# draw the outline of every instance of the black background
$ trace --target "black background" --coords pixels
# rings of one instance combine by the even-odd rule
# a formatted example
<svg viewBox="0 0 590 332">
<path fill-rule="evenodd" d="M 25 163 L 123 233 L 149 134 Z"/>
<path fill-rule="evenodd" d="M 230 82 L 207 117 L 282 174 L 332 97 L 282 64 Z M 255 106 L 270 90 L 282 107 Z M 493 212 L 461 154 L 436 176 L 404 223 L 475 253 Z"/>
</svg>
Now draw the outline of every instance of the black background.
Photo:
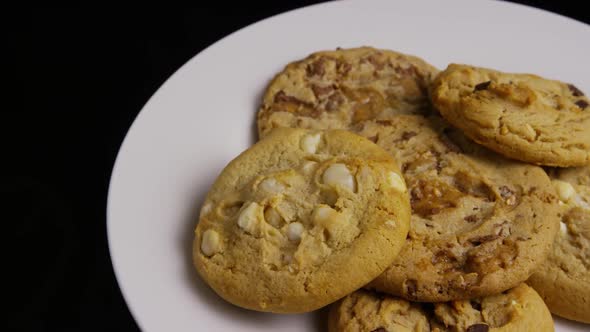
<svg viewBox="0 0 590 332">
<path fill-rule="evenodd" d="M 3 72 L 8 93 L 4 96 L 0 132 L 2 167 L 0 186 L 3 198 L 3 237 L 5 262 L 3 266 L 6 294 L 3 301 L 9 306 L 8 319 L 0 323 L 2 330 L 48 331 L 138 331 L 119 291 L 112 269 L 107 246 L 105 213 L 108 182 L 118 149 L 131 123 L 146 101 L 173 72 L 194 55 L 224 36 L 242 27 L 272 15 L 319 1 L 274 1 L 271 6 L 248 2 L 249 8 L 237 8 L 229 4 L 188 9 L 164 9 L 156 6 L 130 10 L 121 8 L 33 9 L 3 12 L 5 51 L 8 55 Z M 589 23 L 590 17 L 581 2 L 518 1 L 556 12 Z"/>
</svg>

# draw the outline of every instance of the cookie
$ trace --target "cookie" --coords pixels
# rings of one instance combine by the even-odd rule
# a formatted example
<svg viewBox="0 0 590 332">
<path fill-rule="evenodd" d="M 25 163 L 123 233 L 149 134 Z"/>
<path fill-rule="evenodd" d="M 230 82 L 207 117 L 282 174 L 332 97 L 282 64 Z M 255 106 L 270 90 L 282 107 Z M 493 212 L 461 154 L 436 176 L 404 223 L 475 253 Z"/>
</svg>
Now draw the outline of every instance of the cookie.
<svg viewBox="0 0 590 332">
<path fill-rule="evenodd" d="M 232 161 L 219 176 L 210 190 L 202 208 L 193 246 L 194 265 L 205 282 L 224 299 L 238 306 L 253 310 L 282 313 L 307 312 L 326 305 L 365 285 L 389 266 L 403 245 L 409 228 L 410 208 L 407 190 L 396 163 L 391 155 L 366 139 L 346 131 L 339 130 L 320 132 L 297 129 L 278 128 Z"/>
<path fill-rule="evenodd" d="M 407 331 L 422 332 L 465 331 L 469 332 L 506 331 L 530 331 L 545 332 L 554 331 L 553 321 L 550 313 L 540 296 L 531 288 L 522 284 L 503 293 L 477 299 L 438 303 L 415 303 L 391 296 L 361 290 L 351 294 L 331 307 L 328 322 L 330 332 L 368 332 Z"/>
<path fill-rule="evenodd" d="M 551 312 L 563 317 L 581 322 L 590 323 L 590 166 L 577 168 L 555 169 L 550 173 L 557 191 L 561 208 L 561 217 L 560 230 L 555 238 L 553 248 L 548 258 L 528 281 L 539 293 L 547 304 Z"/>
<path fill-rule="evenodd" d="M 259 136 L 263 137 L 272 129 L 278 127 L 290 127 L 320 129 L 350 129 L 360 122 L 370 119 L 385 119 L 397 114 L 409 114 L 430 112 L 428 92 L 428 88 L 438 70 L 424 61 L 416 57 L 386 50 L 380 50 L 368 47 L 342 49 L 315 53 L 302 60 L 290 64 L 272 80 L 265 93 L 257 118 Z"/>
<path fill-rule="evenodd" d="M 391 153 L 400 164 L 410 195 L 412 211 L 411 226 L 406 245 L 390 267 L 367 287 L 415 301 L 438 302 L 485 296 L 498 293 L 524 282 L 548 254 L 559 225 L 557 198 L 549 178 L 540 167 L 506 159 L 472 142 L 438 116 L 401 115 L 391 120 L 365 122 L 360 134 L 372 140 Z"/>
<path fill-rule="evenodd" d="M 471 139 L 507 157 L 539 165 L 558 166 L 562 167 L 590 165 L 590 100 L 577 88 L 573 85 L 528 74 L 510 74 L 488 69 L 452 64 L 435 79 L 432 89 L 432 102 L 446 120 L 463 131 Z"/>
</svg>

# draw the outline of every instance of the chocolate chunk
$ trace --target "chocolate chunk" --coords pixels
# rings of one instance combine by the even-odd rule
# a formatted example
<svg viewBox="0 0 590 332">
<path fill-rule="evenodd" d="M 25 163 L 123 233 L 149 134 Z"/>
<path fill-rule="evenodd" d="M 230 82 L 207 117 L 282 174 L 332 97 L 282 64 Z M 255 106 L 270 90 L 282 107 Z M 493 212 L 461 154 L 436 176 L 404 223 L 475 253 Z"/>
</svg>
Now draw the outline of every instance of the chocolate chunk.
<svg viewBox="0 0 590 332">
<path fill-rule="evenodd" d="M 424 198 L 424 194 L 421 187 L 422 187 L 419 182 L 419 185 L 413 188 L 412 189 L 410 193 L 410 199 L 411 203 L 417 202 Z"/>
<path fill-rule="evenodd" d="M 285 102 L 290 103 L 307 106 L 309 107 L 313 107 L 314 106 L 309 103 L 301 100 L 297 98 L 292 96 L 288 96 L 285 92 L 281 90 L 275 95 L 274 100 L 275 103 Z"/>
<path fill-rule="evenodd" d="M 334 90 L 334 87 L 330 85 L 331 86 L 327 86 L 323 87 L 315 84 L 311 86 L 311 88 L 316 98 L 319 98 L 323 96 L 328 95 Z"/>
<path fill-rule="evenodd" d="M 584 109 L 590 104 L 584 100 L 579 100 L 575 102 L 576 105 L 582 109 Z"/>
<path fill-rule="evenodd" d="M 417 285 L 417 281 L 412 279 L 409 279 L 405 281 L 406 294 L 409 298 L 414 299 L 416 298 Z"/>
<path fill-rule="evenodd" d="M 475 92 L 482 90 L 486 90 L 491 83 L 491 81 L 486 81 L 488 82 L 483 82 L 476 85 L 475 84 L 474 91 Z"/>
<path fill-rule="evenodd" d="M 414 66 L 410 66 L 406 68 L 400 67 L 401 66 L 396 66 L 394 69 L 396 73 L 397 73 L 402 76 L 416 76 L 419 74 Z"/>
<path fill-rule="evenodd" d="M 507 199 L 514 195 L 514 193 L 511 189 L 506 186 L 502 186 L 500 187 L 499 188 L 500 194 L 502 198 Z"/>
<path fill-rule="evenodd" d="M 275 103 L 282 102 L 292 102 L 292 101 L 297 98 L 290 96 L 286 95 L 286 93 L 285 92 L 281 90 L 274 96 L 274 101 Z"/>
<path fill-rule="evenodd" d="M 495 234 L 491 234 L 483 236 L 479 236 L 469 239 L 468 241 L 473 244 L 473 245 L 478 246 L 483 243 L 495 240 L 499 238 L 500 238 L 500 236 Z"/>
<path fill-rule="evenodd" d="M 480 311 L 482 310 L 482 307 L 480 302 L 476 300 L 470 300 L 470 303 L 473 309 Z"/>
<path fill-rule="evenodd" d="M 293 96 L 289 96 L 283 91 L 279 91 L 274 97 L 274 104 L 272 107 L 274 112 L 280 111 L 294 113 L 301 116 L 311 117 L 316 118 L 321 115 L 322 111 L 316 108 L 315 108 L 313 104 L 299 99 Z"/>
<path fill-rule="evenodd" d="M 371 331 L 372 332 L 387 332 L 387 330 L 385 328 L 381 327 L 380 327 L 376 329 Z"/>
<path fill-rule="evenodd" d="M 438 214 L 443 210 L 439 207 L 432 207 L 434 208 L 427 209 L 423 209 L 423 213 L 421 214 L 424 216 L 434 215 Z"/>
<path fill-rule="evenodd" d="M 495 195 L 491 187 L 490 187 L 484 182 L 480 179 L 473 176 L 473 174 L 462 171 L 458 171 L 454 176 L 454 182 L 457 189 L 465 194 L 480 198 L 486 201 L 495 201 Z"/>
<path fill-rule="evenodd" d="M 369 63 L 371 63 L 377 70 L 381 70 L 384 68 L 385 64 L 385 62 L 381 61 L 381 60 L 377 54 L 371 54 L 367 59 Z"/>
<path fill-rule="evenodd" d="M 465 217 L 464 216 L 464 220 L 471 223 L 474 222 L 476 222 L 478 218 L 477 219 L 477 215 L 470 215 Z"/>
<path fill-rule="evenodd" d="M 376 143 L 377 143 L 379 139 L 379 135 L 377 133 L 377 135 L 369 137 L 366 138 L 373 142 Z"/>
<path fill-rule="evenodd" d="M 487 332 L 489 331 L 489 327 L 487 324 L 479 323 L 477 324 L 475 324 L 468 327 L 466 331 L 469 332 Z"/>
<path fill-rule="evenodd" d="M 325 59 L 324 57 L 320 57 L 319 59 L 307 65 L 306 72 L 308 77 L 317 76 L 323 76 L 325 72 L 324 65 Z"/>
<path fill-rule="evenodd" d="M 568 87 L 570 91 L 571 91 L 573 96 L 577 97 L 584 96 L 584 93 L 575 86 L 572 84 L 568 84 Z"/>
<path fill-rule="evenodd" d="M 333 111 L 337 109 L 343 104 L 344 100 L 344 98 L 342 94 L 338 92 L 331 94 L 328 98 L 328 100 L 325 106 L 325 109 L 329 111 Z"/>
<path fill-rule="evenodd" d="M 352 68 L 352 66 L 350 63 L 342 61 L 339 61 L 336 68 L 338 73 L 343 76 L 346 76 Z"/>
<path fill-rule="evenodd" d="M 454 256 L 454 255 L 451 251 L 447 249 L 442 249 L 444 250 L 440 250 L 434 254 L 431 260 L 432 264 L 447 263 L 452 263 L 457 261 L 457 260 Z"/>
<path fill-rule="evenodd" d="M 504 199 L 505 203 L 509 205 L 513 205 L 517 204 L 517 197 L 514 191 L 513 191 L 509 188 L 506 186 L 500 186 L 499 189 L 501 197 Z"/>
<path fill-rule="evenodd" d="M 403 142 L 408 140 L 413 137 L 417 135 L 417 133 L 412 131 L 409 132 L 405 131 L 407 132 L 403 132 L 400 138 L 393 141 L 395 143 Z M 377 120 L 377 122 L 382 121 L 389 121 L 387 120 Z"/>
<path fill-rule="evenodd" d="M 428 217 L 439 213 L 445 209 L 456 207 L 458 202 L 463 195 L 460 191 L 453 187 L 438 181 L 430 181 L 420 180 L 411 184 L 410 197 L 412 212 L 423 217 Z"/>
<path fill-rule="evenodd" d="M 385 126 L 394 124 L 392 120 L 375 120 L 376 123 L 380 125 L 385 125 Z"/>
<path fill-rule="evenodd" d="M 409 139 L 417 135 L 417 133 L 412 131 L 408 132 L 404 132 L 402 135 L 401 139 L 404 140 L 404 141 Z"/>
<path fill-rule="evenodd" d="M 439 159 L 441 158 L 437 158 L 436 161 L 435 168 L 438 174 L 440 174 L 440 173 L 444 167 L 441 160 Z"/>
</svg>

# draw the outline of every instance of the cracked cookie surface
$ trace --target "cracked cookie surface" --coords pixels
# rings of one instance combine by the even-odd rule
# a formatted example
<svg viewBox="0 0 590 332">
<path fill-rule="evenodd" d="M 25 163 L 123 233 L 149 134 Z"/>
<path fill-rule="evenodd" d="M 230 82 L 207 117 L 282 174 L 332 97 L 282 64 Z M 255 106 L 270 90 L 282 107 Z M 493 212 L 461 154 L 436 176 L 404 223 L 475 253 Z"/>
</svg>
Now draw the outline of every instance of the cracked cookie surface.
<svg viewBox="0 0 590 332">
<path fill-rule="evenodd" d="M 297 129 L 280 128 L 275 130 L 231 162 L 223 171 L 213 185 L 202 207 L 199 223 L 195 231 L 193 250 L 194 263 L 201 276 L 221 297 L 238 306 L 259 311 L 290 313 L 311 311 L 328 304 L 365 285 L 389 266 L 404 244 L 409 226 L 410 210 L 407 189 L 395 161 L 391 155 L 366 139 L 346 131 L 334 130 L 320 132 Z"/>
<path fill-rule="evenodd" d="M 399 163 L 409 190 L 412 210 L 411 227 L 405 246 L 389 268 L 372 282 L 367 287 L 415 301 L 437 302 L 485 296 L 503 291 L 524 282 L 547 256 L 559 224 L 557 199 L 549 178 L 542 168 L 506 159 L 472 142 L 438 116 L 400 115 L 390 120 L 365 122 L 359 133 L 391 153 Z"/>
<path fill-rule="evenodd" d="M 433 104 L 450 123 L 464 131 L 466 135 L 475 141 L 499 153 L 511 158 L 540 165 L 567 167 L 590 165 L 590 101 L 581 90 L 573 85 L 528 74 L 510 74 L 488 69 L 463 65 L 451 64 L 446 70 L 440 73 L 434 81 L 431 94 Z"/>
<path fill-rule="evenodd" d="M 550 170 L 549 172 L 557 191 L 560 202 L 561 216 L 560 230 L 555 238 L 553 248 L 547 260 L 541 265 L 536 273 L 527 282 L 536 289 L 543 298 L 552 312 L 569 319 L 590 323 L 590 165 L 586 167 Z"/>
<path fill-rule="evenodd" d="M 551 314 L 538 294 L 531 288 L 522 284 L 503 293 L 486 297 L 469 300 L 438 303 L 415 303 L 399 298 L 388 295 L 362 290 L 355 292 L 331 306 L 329 321 L 329 332 L 386 332 L 390 331 L 435 332 L 449 332 L 526 331 L 548 332 L 554 330 Z"/>
<path fill-rule="evenodd" d="M 267 88 L 257 118 L 259 137 L 263 137 L 275 127 L 290 127 L 320 129 L 351 129 L 361 122 L 371 119 L 386 119 L 398 114 L 419 114 L 430 112 L 428 92 L 428 88 L 438 70 L 419 58 L 387 50 L 381 50 L 368 47 L 317 52 L 302 60 L 290 64 L 274 78 Z"/>
</svg>

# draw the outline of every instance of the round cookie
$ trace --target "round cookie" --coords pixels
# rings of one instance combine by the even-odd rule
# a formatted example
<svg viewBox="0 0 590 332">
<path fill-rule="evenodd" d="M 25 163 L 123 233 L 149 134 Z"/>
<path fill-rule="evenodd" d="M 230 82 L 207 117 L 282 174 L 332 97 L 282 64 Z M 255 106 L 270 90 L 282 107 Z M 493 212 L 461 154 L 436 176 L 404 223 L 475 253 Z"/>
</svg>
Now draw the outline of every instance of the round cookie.
<svg viewBox="0 0 590 332">
<path fill-rule="evenodd" d="M 503 293 L 477 299 L 438 303 L 415 303 L 391 296 L 362 290 L 353 293 L 331 306 L 328 322 L 330 332 L 352 332 L 369 331 L 373 332 L 402 331 L 422 332 L 465 331 L 469 332 L 506 331 L 514 332 L 519 331 L 535 331 L 539 332 L 554 331 L 553 321 L 550 313 L 540 296 L 531 288 L 523 284 Z"/>
<path fill-rule="evenodd" d="M 513 74 L 463 65 L 452 64 L 435 79 L 432 89 L 432 103 L 451 124 L 463 130 L 466 135 L 477 142 L 499 153 L 511 158 L 540 165 L 557 166 L 564 167 L 590 165 L 590 100 L 577 88 L 573 85 L 528 74 Z"/>
<path fill-rule="evenodd" d="M 360 122 L 370 119 L 385 119 L 397 114 L 430 113 L 428 88 L 438 70 L 424 61 L 416 57 L 386 50 L 380 50 L 368 47 L 357 48 L 318 52 L 311 55 L 304 59 L 290 64 L 274 78 L 267 88 L 258 115 L 258 122 L 259 137 L 263 137 L 272 129 L 278 127 L 290 127 L 320 129 L 350 129 Z"/>
<path fill-rule="evenodd" d="M 391 120 L 365 122 L 360 133 L 392 153 L 399 162 L 409 190 L 412 210 L 411 227 L 406 244 L 392 265 L 367 287 L 415 301 L 437 302 L 480 297 L 498 293 L 515 286 L 528 279 L 538 265 L 546 258 L 559 225 L 557 198 L 549 178 L 542 168 L 506 159 L 472 142 L 438 116 L 401 115 Z"/>
<path fill-rule="evenodd" d="M 366 139 L 346 131 L 338 130 L 319 132 L 297 129 L 279 128 L 241 154 L 224 169 L 213 185 L 203 205 L 193 244 L 193 259 L 197 270 L 211 288 L 227 301 L 244 308 L 268 312 L 289 313 L 307 312 L 326 305 L 365 285 L 389 266 L 402 247 L 409 228 L 410 208 L 407 190 L 396 163 L 391 155 Z"/>
<path fill-rule="evenodd" d="M 531 277 L 527 282 L 537 290 L 553 313 L 566 318 L 590 324 L 590 166 L 585 167 L 564 169 L 556 169 L 550 172 L 560 200 L 561 212 L 560 231 L 555 238 L 552 250 L 548 258 Z"/>
</svg>

